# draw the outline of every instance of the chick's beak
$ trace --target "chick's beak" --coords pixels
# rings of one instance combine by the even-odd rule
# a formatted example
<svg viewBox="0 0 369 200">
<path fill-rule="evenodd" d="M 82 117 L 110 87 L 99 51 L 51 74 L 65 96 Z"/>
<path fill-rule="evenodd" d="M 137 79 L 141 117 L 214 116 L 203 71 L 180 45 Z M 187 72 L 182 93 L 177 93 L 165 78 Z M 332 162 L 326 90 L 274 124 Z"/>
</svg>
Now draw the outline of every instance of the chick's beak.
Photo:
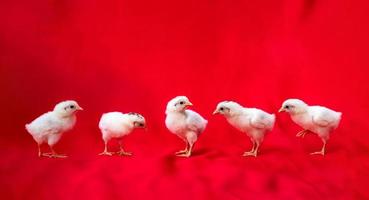
<svg viewBox="0 0 369 200">
<path fill-rule="evenodd" d="M 76 109 L 79 110 L 81 110 L 82 112 L 83 108 L 78 105 L 77 105 Z"/>
<path fill-rule="evenodd" d="M 190 102 L 188 102 L 187 101 L 186 106 L 192 106 L 194 105 Z"/>
<path fill-rule="evenodd" d="M 219 114 L 219 111 L 217 110 L 216 109 L 213 113 L 213 115 L 218 114 Z"/>
<path fill-rule="evenodd" d="M 284 107 L 280 108 L 278 112 L 284 112 L 286 110 L 283 108 Z"/>
</svg>

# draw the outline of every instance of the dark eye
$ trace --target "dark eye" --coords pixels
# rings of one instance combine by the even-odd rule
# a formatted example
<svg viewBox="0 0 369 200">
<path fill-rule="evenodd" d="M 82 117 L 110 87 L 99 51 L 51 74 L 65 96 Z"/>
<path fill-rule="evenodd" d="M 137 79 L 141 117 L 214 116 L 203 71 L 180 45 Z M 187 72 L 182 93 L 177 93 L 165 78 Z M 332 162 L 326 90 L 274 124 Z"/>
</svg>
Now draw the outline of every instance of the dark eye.
<svg viewBox="0 0 369 200">
<path fill-rule="evenodd" d="M 220 110 L 223 111 L 224 109 L 225 108 L 221 107 Z"/>
<path fill-rule="evenodd" d="M 181 101 L 180 104 L 183 105 L 184 103 L 185 102 Z"/>
<path fill-rule="evenodd" d="M 71 104 L 70 109 L 74 109 L 75 107 L 76 106 L 72 105 Z"/>
<path fill-rule="evenodd" d="M 285 108 L 288 109 L 291 107 L 287 105 L 286 104 Z"/>
</svg>

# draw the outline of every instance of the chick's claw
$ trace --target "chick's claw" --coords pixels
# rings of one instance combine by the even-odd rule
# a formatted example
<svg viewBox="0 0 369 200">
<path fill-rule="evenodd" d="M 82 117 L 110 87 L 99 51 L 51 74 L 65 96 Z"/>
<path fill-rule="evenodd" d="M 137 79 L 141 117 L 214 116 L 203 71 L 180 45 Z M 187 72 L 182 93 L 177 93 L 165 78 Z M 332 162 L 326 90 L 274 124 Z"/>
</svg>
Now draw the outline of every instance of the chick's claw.
<svg viewBox="0 0 369 200">
<path fill-rule="evenodd" d="M 187 158 L 191 156 L 191 152 L 190 151 L 186 151 L 188 152 L 185 152 L 181 154 L 177 154 L 176 156 L 181 157 L 187 157 Z"/>
<path fill-rule="evenodd" d="M 181 150 L 175 153 L 175 155 L 179 155 L 182 154 L 187 153 L 188 150 L 186 149 L 182 150 Z"/>
<path fill-rule="evenodd" d="M 67 158 L 67 156 L 62 154 L 52 153 L 42 153 L 41 155 L 45 157 L 54 158 Z"/>
<path fill-rule="evenodd" d="M 105 151 L 99 154 L 98 155 L 112 156 L 114 154 L 111 152 Z"/>
<path fill-rule="evenodd" d="M 247 152 L 244 152 L 243 156 L 252 156 L 256 157 L 257 156 L 257 152 L 255 151 L 251 151 Z"/>
<path fill-rule="evenodd" d="M 316 152 L 310 153 L 310 155 L 320 155 L 324 156 L 326 154 L 324 152 L 320 151 Z"/>
<path fill-rule="evenodd" d="M 298 132 L 296 135 L 296 137 L 300 137 L 304 138 L 305 134 L 306 136 L 307 130 L 305 130 Z"/>
<path fill-rule="evenodd" d="M 62 154 L 52 154 L 51 157 L 54 158 L 67 158 L 67 156 Z"/>
<path fill-rule="evenodd" d="M 117 155 L 122 156 L 132 156 L 132 153 L 130 152 L 123 151 L 120 151 L 116 152 Z"/>
</svg>

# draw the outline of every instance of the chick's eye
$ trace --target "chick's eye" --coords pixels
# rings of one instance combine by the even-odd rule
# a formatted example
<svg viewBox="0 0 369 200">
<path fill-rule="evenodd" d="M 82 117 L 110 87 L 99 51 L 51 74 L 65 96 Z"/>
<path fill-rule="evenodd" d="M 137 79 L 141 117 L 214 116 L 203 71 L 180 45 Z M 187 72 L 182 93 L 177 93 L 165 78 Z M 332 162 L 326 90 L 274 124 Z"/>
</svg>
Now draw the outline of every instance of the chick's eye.
<svg viewBox="0 0 369 200">
<path fill-rule="evenodd" d="M 288 109 L 291 107 L 287 105 L 286 104 L 285 108 Z"/>
<path fill-rule="evenodd" d="M 71 104 L 70 109 L 74 109 L 75 107 L 76 106 L 72 105 Z"/>
<path fill-rule="evenodd" d="M 180 104 L 183 105 L 184 103 L 185 102 L 181 101 Z"/>
<path fill-rule="evenodd" d="M 225 108 L 221 107 L 220 110 L 223 111 L 224 109 Z"/>
</svg>

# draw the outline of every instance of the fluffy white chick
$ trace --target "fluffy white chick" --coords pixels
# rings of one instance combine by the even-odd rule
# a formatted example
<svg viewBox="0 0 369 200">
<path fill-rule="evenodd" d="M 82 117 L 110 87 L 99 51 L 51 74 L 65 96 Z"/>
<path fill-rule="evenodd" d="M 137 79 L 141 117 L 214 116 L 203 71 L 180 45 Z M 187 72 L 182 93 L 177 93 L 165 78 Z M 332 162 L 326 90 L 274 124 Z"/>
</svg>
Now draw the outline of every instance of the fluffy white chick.
<svg viewBox="0 0 369 200">
<path fill-rule="evenodd" d="M 110 112 L 102 115 L 99 123 L 99 127 L 101 131 L 103 140 L 105 145 L 104 151 L 98 155 L 108 155 L 110 156 L 114 153 L 108 151 L 107 145 L 110 140 L 114 138 L 118 139 L 120 151 L 115 153 L 122 156 L 129 156 L 133 154 L 124 150 L 121 143 L 121 139 L 125 136 L 131 133 L 134 129 L 139 128 L 146 128 L 146 123 L 145 118 L 141 115 L 137 113 L 132 112 L 124 114 L 120 112 Z"/>
<path fill-rule="evenodd" d="M 244 132 L 249 136 L 253 145 L 251 151 L 244 152 L 243 156 L 257 156 L 258 150 L 264 138 L 265 134 L 273 129 L 275 121 L 275 114 L 270 114 L 262 110 L 255 108 L 248 108 L 244 107 L 237 103 L 232 101 L 223 101 L 218 104 L 213 114 L 222 114 L 232 126 L 239 130 L 239 131 Z"/>
<path fill-rule="evenodd" d="M 63 158 L 67 156 L 61 155 L 56 153 L 53 147 L 60 139 L 63 133 L 72 129 L 76 122 L 76 112 L 79 110 L 83 110 L 76 101 L 71 100 L 67 100 L 59 103 L 55 106 L 53 111 L 48 112 L 40 116 L 34 120 L 30 123 L 25 125 L 26 130 L 30 133 L 38 145 L 38 156 L 44 156 L 56 158 Z M 51 149 L 51 153 L 42 153 L 40 147 L 42 143 L 47 143 Z"/>
<path fill-rule="evenodd" d="M 166 109 L 166 118 L 165 123 L 167 128 L 174 134 L 181 138 L 186 144 L 186 148 L 183 150 L 175 153 L 177 156 L 188 157 L 191 155 L 194 144 L 197 140 L 199 136 L 205 129 L 208 122 L 201 116 L 197 113 L 191 110 L 187 109 L 188 106 L 192 106 L 192 104 L 187 97 L 183 96 L 177 96 L 168 102 Z"/>
<path fill-rule="evenodd" d="M 286 112 L 290 114 L 292 120 L 304 129 L 295 135 L 298 137 L 303 137 L 309 131 L 317 134 L 321 138 L 323 142 L 323 146 L 321 150 L 310 154 L 316 154 L 325 155 L 325 150 L 326 144 L 331 132 L 338 127 L 340 122 L 342 113 L 341 112 L 337 112 L 322 106 L 310 106 L 301 100 L 297 99 L 289 99 L 284 101 L 281 108 L 280 108 L 279 112 Z"/>
</svg>

